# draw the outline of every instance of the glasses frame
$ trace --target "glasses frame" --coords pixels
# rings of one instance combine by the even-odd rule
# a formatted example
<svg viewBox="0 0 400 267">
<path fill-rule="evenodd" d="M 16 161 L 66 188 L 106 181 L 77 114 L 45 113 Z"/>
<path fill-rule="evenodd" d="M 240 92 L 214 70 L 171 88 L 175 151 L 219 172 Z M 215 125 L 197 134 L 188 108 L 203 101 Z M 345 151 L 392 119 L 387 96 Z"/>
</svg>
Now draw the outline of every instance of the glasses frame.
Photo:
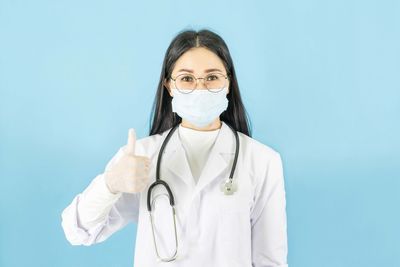
<svg viewBox="0 0 400 267">
<path fill-rule="evenodd" d="M 197 77 L 192 74 L 188 73 L 183 73 L 178 75 L 174 78 L 173 79 L 172 74 L 169 78 L 172 80 L 173 80 L 175 88 L 180 92 L 183 93 L 188 94 L 193 92 L 196 88 L 198 84 L 198 80 L 201 79 L 203 80 L 203 83 L 207 90 L 212 93 L 217 93 L 224 89 L 227 83 L 226 80 L 230 81 L 230 74 L 225 74 L 217 72 L 215 72 L 213 73 L 208 74 L 204 77 Z M 208 88 L 205 82 L 205 80 L 208 76 L 215 75 L 217 74 L 220 75 L 225 78 L 225 82 L 223 87 L 219 88 L 221 89 L 217 91 L 210 91 L 210 89 L 215 89 L 213 88 Z M 196 84 L 194 88 L 193 89 L 189 91 L 188 89 L 179 89 L 176 85 L 176 81 L 179 76 L 184 76 L 182 75 L 187 75 L 191 76 L 196 80 Z"/>
</svg>

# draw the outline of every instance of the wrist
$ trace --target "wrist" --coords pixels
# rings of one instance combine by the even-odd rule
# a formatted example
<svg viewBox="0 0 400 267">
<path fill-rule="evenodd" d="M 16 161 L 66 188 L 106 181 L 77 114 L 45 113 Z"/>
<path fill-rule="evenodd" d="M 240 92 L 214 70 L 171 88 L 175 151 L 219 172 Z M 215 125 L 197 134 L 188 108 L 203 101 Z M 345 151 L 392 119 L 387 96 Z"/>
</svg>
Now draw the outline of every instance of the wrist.
<svg viewBox="0 0 400 267">
<path fill-rule="evenodd" d="M 104 174 L 104 183 L 107 190 L 110 194 L 115 195 L 119 194 L 119 192 L 114 190 L 111 185 L 109 179 L 108 173 L 106 171 Z"/>
</svg>

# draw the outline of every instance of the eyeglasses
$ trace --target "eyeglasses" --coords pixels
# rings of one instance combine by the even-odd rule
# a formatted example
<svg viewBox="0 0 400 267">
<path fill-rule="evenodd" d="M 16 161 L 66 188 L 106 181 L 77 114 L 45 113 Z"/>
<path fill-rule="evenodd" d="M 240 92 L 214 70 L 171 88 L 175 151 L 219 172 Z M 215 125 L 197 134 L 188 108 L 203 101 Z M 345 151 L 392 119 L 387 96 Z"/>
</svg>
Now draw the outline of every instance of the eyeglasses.
<svg viewBox="0 0 400 267">
<path fill-rule="evenodd" d="M 196 78 L 194 75 L 185 73 L 179 75 L 174 78 L 170 77 L 174 82 L 175 87 L 179 92 L 188 94 L 194 91 L 197 86 L 199 79 L 202 79 L 205 86 L 208 91 L 215 93 L 220 91 L 225 88 L 226 84 L 229 79 L 228 76 L 224 75 L 221 73 L 209 73 L 206 77 L 202 78 Z"/>
</svg>

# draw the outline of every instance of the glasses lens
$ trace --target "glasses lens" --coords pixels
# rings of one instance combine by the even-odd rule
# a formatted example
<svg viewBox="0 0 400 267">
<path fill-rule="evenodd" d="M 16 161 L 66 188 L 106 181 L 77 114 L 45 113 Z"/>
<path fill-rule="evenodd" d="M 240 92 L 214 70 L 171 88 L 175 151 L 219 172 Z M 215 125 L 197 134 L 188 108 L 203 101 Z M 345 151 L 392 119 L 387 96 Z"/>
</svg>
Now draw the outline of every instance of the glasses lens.
<svg viewBox="0 0 400 267">
<path fill-rule="evenodd" d="M 196 85 L 196 79 L 193 75 L 189 74 L 181 74 L 176 77 L 175 84 L 176 88 L 183 93 L 187 93 L 190 92 L 195 89 Z"/>
<path fill-rule="evenodd" d="M 209 89 L 221 90 L 225 87 L 226 83 L 226 79 L 224 75 L 218 73 L 214 73 L 206 76 L 205 80 L 205 84 L 208 90 Z"/>
</svg>

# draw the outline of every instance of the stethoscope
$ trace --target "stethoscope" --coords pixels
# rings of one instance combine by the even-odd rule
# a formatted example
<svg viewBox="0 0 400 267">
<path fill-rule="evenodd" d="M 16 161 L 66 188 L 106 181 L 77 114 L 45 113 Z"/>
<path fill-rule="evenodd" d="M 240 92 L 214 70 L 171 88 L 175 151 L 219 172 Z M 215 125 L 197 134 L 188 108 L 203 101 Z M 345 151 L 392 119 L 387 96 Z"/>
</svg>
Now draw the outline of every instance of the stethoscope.
<svg viewBox="0 0 400 267">
<path fill-rule="evenodd" d="M 163 142 L 158 155 L 156 171 L 156 181 L 150 185 L 147 194 L 147 210 L 148 208 L 151 224 L 154 244 L 156 253 L 159 260 L 165 262 L 173 261 L 177 258 L 178 242 L 176 226 L 176 217 L 175 204 L 174 197 L 170 188 L 168 184 L 160 178 L 160 167 L 162 156 L 164 149 L 175 130 L 178 128 L 179 124 L 178 124 L 171 129 Z M 171 257 L 163 258 L 159 255 L 159 253 L 156 241 L 153 221 L 152 208 L 157 197 L 165 194 L 159 195 L 151 201 L 151 196 L 152 190 L 158 185 L 164 186 L 167 191 L 170 204 L 172 211 L 174 225 L 175 245 L 175 252 Z M 239 150 L 239 139 L 237 131 L 230 125 L 227 122 L 226 124 L 230 127 L 233 132 L 235 136 L 236 142 L 235 151 L 235 155 L 229 178 L 221 184 L 220 189 L 225 195 L 231 195 L 237 191 L 237 184 L 233 182 L 233 177 L 236 166 Z"/>
</svg>

